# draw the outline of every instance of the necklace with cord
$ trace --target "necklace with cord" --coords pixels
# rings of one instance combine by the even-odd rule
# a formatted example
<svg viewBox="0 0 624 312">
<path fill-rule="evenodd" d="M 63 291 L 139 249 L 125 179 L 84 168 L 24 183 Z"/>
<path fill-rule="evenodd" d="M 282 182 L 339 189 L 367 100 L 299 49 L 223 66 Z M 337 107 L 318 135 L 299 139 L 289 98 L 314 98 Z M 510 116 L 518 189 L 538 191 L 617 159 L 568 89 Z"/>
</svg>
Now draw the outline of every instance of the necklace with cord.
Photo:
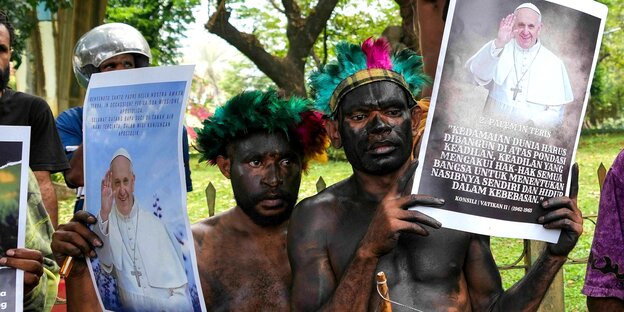
<svg viewBox="0 0 624 312">
<path fill-rule="evenodd" d="M 410 310 L 421 312 L 425 312 L 423 311 L 418 309 L 389 299 L 389 297 L 390 296 L 386 297 L 381 293 L 380 287 L 388 282 L 386 281 L 376 281 L 376 287 L 377 293 L 381 299 L 392 304 L 409 309 Z"/>
<path fill-rule="evenodd" d="M 516 60 L 516 49 L 515 45 L 513 51 L 514 67 L 514 71 L 516 79 L 516 85 L 510 89 L 514 93 L 513 96 L 513 100 L 515 101 L 517 97 L 518 93 L 522 93 L 522 89 L 520 88 L 520 84 L 522 80 L 527 73 L 530 69 L 541 49 L 541 43 L 538 47 L 537 51 L 533 57 L 533 58 L 529 64 L 529 65 L 519 78 L 518 79 L 518 74 Z"/>
<path fill-rule="evenodd" d="M 130 273 L 136 278 L 137 284 L 140 289 L 141 287 L 140 278 L 142 274 L 137 268 L 136 261 L 137 263 L 136 255 L 137 243 L 138 239 L 137 235 L 139 219 L 139 215 L 140 215 L 137 210 L 136 215 L 136 222 L 135 227 L 134 240 L 132 249 L 133 253 L 131 260 L 132 261 L 133 269 Z M 118 229 L 119 227 L 120 226 L 118 222 Z"/>
</svg>

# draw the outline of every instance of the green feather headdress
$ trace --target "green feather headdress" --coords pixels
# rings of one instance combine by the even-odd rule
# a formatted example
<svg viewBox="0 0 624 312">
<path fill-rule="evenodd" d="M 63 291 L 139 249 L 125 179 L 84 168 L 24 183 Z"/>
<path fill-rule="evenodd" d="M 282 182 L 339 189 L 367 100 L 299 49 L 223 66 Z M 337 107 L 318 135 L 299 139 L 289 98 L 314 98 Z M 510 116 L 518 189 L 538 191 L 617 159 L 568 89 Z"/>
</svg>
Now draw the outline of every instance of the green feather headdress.
<svg viewBox="0 0 624 312">
<path fill-rule="evenodd" d="M 289 140 L 295 140 L 303 149 L 303 169 L 305 170 L 309 161 L 314 160 L 325 161 L 327 156 L 325 151 L 329 144 L 329 139 L 324 127 L 323 117 L 321 113 L 313 110 L 313 104 L 308 100 L 293 96 L 289 99 L 284 99 L 278 96 L 277 92 L 272 89 L 266 92 L 256 91 L 247 91 L 233 97 L 216 110 L 215 114 L 203 121 L 203 128 L 197 128 L 197 144 L 202 155 L 201 160 L 214 165 L 219 155 L 226 155 L 226 145 L 236 139 L 258 131 L 264 131 L 272 133 L 281 131 L 286 134 Z"/>
<path fill-rule="evenodd" d="M 406 48 L 391 56 L 389 44 L 383 37 L 376 40 L 369 38 L 360 46 L 346 42 L 339 42 L 335 48 L 337 60 L 329 63 L 321 70 L 311 74 L 309 81 L 316 107 L 327 115 L 331 116 L 335 113 L 342 97 L 352 90 L 362 85 L 378 81 L 390 81 L 396 83 L 408 92 L 416 104 L 416 97 L 420 92 L 422 87 L 431 81 L 422 71 L 422 58 L 413 51 Z"/>
</svg>

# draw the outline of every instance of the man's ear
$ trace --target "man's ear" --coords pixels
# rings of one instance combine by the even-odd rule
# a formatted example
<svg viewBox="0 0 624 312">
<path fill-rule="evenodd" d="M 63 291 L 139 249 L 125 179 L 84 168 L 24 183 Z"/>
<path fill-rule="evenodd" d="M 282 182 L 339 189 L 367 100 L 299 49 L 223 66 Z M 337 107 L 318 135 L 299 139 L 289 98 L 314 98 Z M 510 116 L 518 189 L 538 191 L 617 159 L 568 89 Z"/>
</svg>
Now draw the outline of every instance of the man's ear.
<svg viewBox="0 0 624 312">
<path fill-rule="evenodd" d="M 338 130 L 338 121 L 331 119 L 333 120 L 327 120 L 326 124 L 325 122 L 325 127 L 328 134 L 330 138 L 332 147 L 337 148 L 341 148 L 342 146 L 340 134 Z"/>
<path fill-rule="evenodd" d="M 422 119 L 422 109 L 417 105 L 411 109 L 410 113 L 410 117 L 412 121 L 412 136 L 415 137 L 417 136 L 419 127 L 421 120 L 424 122 L 426 121 Z"/>
<path fill-rule="evenodd" d="M 230 173 L 231 163 L 229 158 L 225 158 L 224 156 L 220 155 L 216 158 L 217 164 L 222 174 L 228 179 L 230 179 Z"/>
</svg>

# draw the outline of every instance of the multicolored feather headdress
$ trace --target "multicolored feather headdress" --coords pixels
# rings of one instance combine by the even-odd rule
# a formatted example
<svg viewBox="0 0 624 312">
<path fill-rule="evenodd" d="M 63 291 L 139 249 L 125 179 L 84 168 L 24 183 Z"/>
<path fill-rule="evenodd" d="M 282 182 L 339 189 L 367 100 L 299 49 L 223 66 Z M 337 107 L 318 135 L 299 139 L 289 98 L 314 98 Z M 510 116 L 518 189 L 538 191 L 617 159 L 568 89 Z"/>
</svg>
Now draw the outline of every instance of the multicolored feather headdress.
<svg viewBox="0 0 624 312">
<path fill-rule="evenodd" d="M 297 144 L 303 148 L 303 169 L 306 170 L 309 160 L 327 161 L 326 149 L 329 145 L 329 138 L 324 127 L 323 114 L 314 110 L 311 101 L 293 96 L 289 99 L 283 99 L 273 89 L 266 92 L 256 91 L 247 91 L 233 97 L 222 106 L 217 109 L 214 115 L 203 121 L 203 128 L 195 129 L 198 135 L 197 144 L 202 155 L 201 161 L 205 160 L 214 165 L 219 155 L 226 156 L 226 148 L 227 144 L 240 137 L 259 131 L 265 131 L 271 133 L 283 131 L 291 142 L 296 139 Z"/>
<path fill-rule="evenodd" d="M 310 84 L 317 108 L 332 117 L 337 109 L 341 99 L 348 93 L 359 86 L 378 81 L 391 81 L 405 89 L 411 96 L 413 100 L 412 106 L 416 103 L 416 98 L 425 84 L 430 83 L 430 79 L 422 71 L 422 58 L 413 51 L 408 49 L 404 49 L 391 56 L 391 49 L 387 40 L 382 37 L 376 40 L 369 38 L 360 46 L 345 42 L 337 44 L 336 49 L 337 61 L 328 63 L 322 70 L 313 73 L 310 77 Z"/>
</svg>

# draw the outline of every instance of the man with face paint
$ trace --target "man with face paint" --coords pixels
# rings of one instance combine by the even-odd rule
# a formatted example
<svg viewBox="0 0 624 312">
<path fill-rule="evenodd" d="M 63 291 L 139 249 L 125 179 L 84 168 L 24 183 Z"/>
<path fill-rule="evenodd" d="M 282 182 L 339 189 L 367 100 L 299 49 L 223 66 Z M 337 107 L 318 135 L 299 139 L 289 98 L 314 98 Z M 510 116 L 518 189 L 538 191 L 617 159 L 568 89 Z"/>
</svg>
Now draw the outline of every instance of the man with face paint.
<svg viewBox="0 0 624 312">
<path fill-rule="evenodd" d="M 392 300 L 421 311 L 433 311 L 536 310 L 549 285 L 582 232 L 582 219 L 576 204 L 576 196 L 547 199 L 541 204 L 549 212 L 537 220 L 547 228 L 563 229 L 559 243 L 548 246 L 536 264 L 524 278 L 506 292 L 502 289 L 501 278 L 489 248 L 489 237 L 442 228 L 438 221 L 417 211 L 405 210 L 416 205 L 437 207 L 444 204 L 444 199 L 423 195 L 408 195 L 415 166 L 410 156 L 412 135 L 416 131 L 420 113 L 414 99 L 424 82 L 420 57 L 407 49 L 390 56 L 387 41 L 368 39 L 361 47 L 346 43 L 336 45 L 337 61 L 330 63 L 322 70 L 313 74 L 310 79 L 317 106 L 332 116 L 326 127 L 334 147 L 342 146 L 353 169 L 352 176 L 299 203 L 293 212 L 288 230 L 288 252 L 293 274 L 291 308 L 295 311 L 377 311 L 382 301 L 374 277 L 377 272 L 384 271 L 388 278 L 389 295 Z"/>
<path fill-rule="evenodd" d="M 192 226 L 200 279 L 207 310 L 239 311 L 289 311 L 291 272 L 285 245 L 288 220 L 297 199 L 301 176 L 311 160 L 326 160 L 326 151 L 329 141 L 321 114 L 312 110 L 312 103 L 294 97 L 288 100 L 280 99 L 275 91 L 266 92 L 250 91 L 234 97 L 216 111 L 214 115 L 205 121 L 203 128 L 198 130 L 198 145 L 203 159 L 213 165 L 217 165 L 223 174 L 231 180 L 236 206 L 213 217 L 200 221 Z M 102 246 L 100 238 L 85 225 L 99 222 L 83 210 L 74 215 L 73 220 L 56 232 L 52 247 L 60 261 L 67 255 L 77 257 L 94 257 L 96 248 Z M 81 311 L 97 311 L 95 292 L 90 286 L 90 278 L 83 261 L 77 261 L 72 270 L 71 279 L 80 279 L 80 283 L 67 284 L 68 308 Z"/>
<path fill-rule="evenodd" d="M 476 54 L 469 59 L 466 65 L 472 74 L 475 82 L 489 90 L 489 94 L 484 107 L 484 113 L 494 118 L 503 118 L 521 124 L 543 128 L 552 128 L 561 124 L 566 105 L 573 101 L 573 96 L 571 86 L 565 65 L 560 58 L 543 46 L 539 38 L 543 26 L 541 12 L 536 6 L 530 3 L 522 3 L 513 12 L 502 19 L 499 25 L 497 37 L 483 46 Z"/>
<path fill-rule="evenodd" d="M 198 143 L 204 160 L 217 165 L 224 176 L 231 180 L 236 206 L 217 215 L 194 224 L 192 228 L 195 241 L 199 273 L 206 306 L 211 310 L 228 311 L 289 311 L 291 272 L 286 250 L 286 231 L 289 217 L 297 199 L 301 178 L 301 172 L 306 170 L 309 160 L 326 158 L 325 149 L 329 144 L 321 114 L 311 110 L 312 103 L 292 96 L 289 100 L 279 98 L 276 92 L 251 91 L 237 95 L 216 111 L 213 117 L 205 120 L 203 128 L 198 131 Z"/>
</svg>

